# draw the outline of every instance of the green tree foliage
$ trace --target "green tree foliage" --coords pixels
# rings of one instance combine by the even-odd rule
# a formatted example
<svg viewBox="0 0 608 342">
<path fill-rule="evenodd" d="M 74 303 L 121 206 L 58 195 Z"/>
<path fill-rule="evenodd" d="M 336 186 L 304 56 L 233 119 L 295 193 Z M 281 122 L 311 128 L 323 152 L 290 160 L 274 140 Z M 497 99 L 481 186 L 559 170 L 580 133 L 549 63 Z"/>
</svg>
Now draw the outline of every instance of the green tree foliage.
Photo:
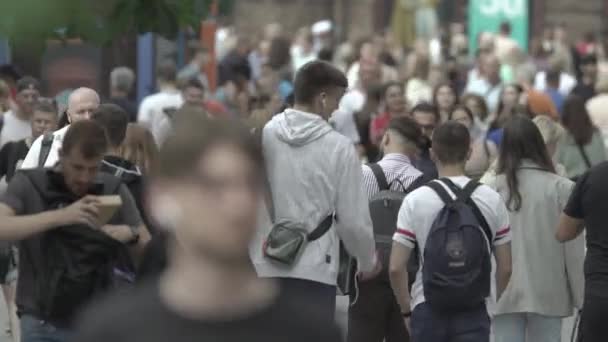
<svg viewBox="0 0 608 342">
<path fill-rule="evenodd" d="M 180 28 L 189 26 L 198 27 L 200 20 L 207 17 L 212 0 L 9 0 L 0 2 L 0 35 L 12 40 L 27 40 L 32 43 L 45 41 L 53 38 L 58 39 L 79 38 L 101 44 L 108 43 L 122 34 L 153 32 L 170 39 L 175 37 Z M 220 13 L 226 14 L 231 10 L 234 0 L 218 0 Z"/>
</svg>

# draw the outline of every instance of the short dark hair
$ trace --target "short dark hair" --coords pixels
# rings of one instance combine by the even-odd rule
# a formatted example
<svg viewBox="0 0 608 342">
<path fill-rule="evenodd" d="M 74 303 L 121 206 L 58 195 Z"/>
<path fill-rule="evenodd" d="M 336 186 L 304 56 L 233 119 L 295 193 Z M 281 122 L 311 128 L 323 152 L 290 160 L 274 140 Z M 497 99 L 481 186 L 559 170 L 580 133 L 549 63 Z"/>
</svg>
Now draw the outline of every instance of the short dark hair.
<svg viewBox="0 0 608 342">
<path fill-rule="evenodd" d="M 58 115 L 58 107 L 55 99 L 51 98 L 40 98 L 38 102 L 34 105 L 33 109 L 36 113 L 36 111 L 41 112 L 54 113 L 57 117 Z"/>
<path fill-rule="evenodd" d="M 434 130 L 432 138 L 432 148 L 435 155 L 439 162 L 445 165 L 453 165 L 463 163 L 467 160 L 470 147 L 470 135 L 468 129 L 463 125 L 457 122 L 449 121 L 440 125 Z"/>
<path fill-rule="evenodd" d="M 420 127 L 416 122 L 416 121 L 409 117 L 403 116 L 394 118 L 390 121 L 387 129 L 394 132 L 403 138 L 409 141 L 413 144 L 417 146 L 423 145 L 425 137 Z"/>
<path fill-rule="evenodd" d="M 184 90 L 188 88 L 194 88 L 199 89 L 203 91 L 205 91 L 205 87 L 201 81 L 197 78 L 195 77 L 194 77 L 186 79 L 180 81 L 180 87 L 183 91 Z"/>
<path fill-rule="evenodd" d="M 175 82 L 176 80 L 177 70 L 175 62 L 171 60 L 166 60 L 162 62 L 159 65 L 156 70 L 156 75 L 159 80 L 166 82 Z"/>
<path fill-rule="evenodd" d="M 40 81 L 37 79 L 31 76 L 24 76 L 18 80 L 16 85 L 17 91 L 18 92 L 32 88 L 40 92 L 41 86 Z"/>
<path fill-rule="evenodd" d="M 62 146 L 62 154 L 68 154 L 75 149 L 78 149 L 84 158 L 89 159 L 98 158 L 103 156 L 107 153 L 108 144 L 106 134 L 102 126 L 95 122 L 90 120 L 84 120 L 71 124 L 63 139 Z"/>
<path fill-rule="evenodd" d="M 441 117 L 438 108 L 434 105 L 430 103 L 426 102 L 420 102 L 410 110 L 413 116 L 415 112 L 420 112 L 431 113 L 434 115 L 436 123 L 439 124 L 441 121 Z"/>
<path fill-rule="evenodd" d="M 177 179 L 192 175 L 201 159 L 214 147 L 225 144 L 234 146 L 250 158 L 262 176 L 264 165 L 263 157 L 260 145 L 249 131 L 241 122 L 228 119 L 209 119 L 202 116 L 193 114 L 194 115 L 182 115 L 176 118 L 173 130 L 160 148 L 158 167 L 156 171 L 156 176 L 162 178 Z"/>
<path fill-rule="evenodd" d="M 342 72 L 331 64 L 324 61 L 313 61 L 304 65 L 297 73 L 295 77 L 294 88 L 294 95 L 295 103 L 300 104 L 310 104 L 316 96 L 332 87 L 338 87 L 347 88 L 348 82 L 343 72 Z"/>
<path fill-rule="evenodd" d="M 92 120 L 97 123 L 105 130 L 108 142 L 111 147 L 117 147 L 121 145 L 126 135 L 127 126 L 129 121 L 127 113 L 120 106 L 110 103 L 101 104 L 92 114 L 91 119 Z"/>
</svg>

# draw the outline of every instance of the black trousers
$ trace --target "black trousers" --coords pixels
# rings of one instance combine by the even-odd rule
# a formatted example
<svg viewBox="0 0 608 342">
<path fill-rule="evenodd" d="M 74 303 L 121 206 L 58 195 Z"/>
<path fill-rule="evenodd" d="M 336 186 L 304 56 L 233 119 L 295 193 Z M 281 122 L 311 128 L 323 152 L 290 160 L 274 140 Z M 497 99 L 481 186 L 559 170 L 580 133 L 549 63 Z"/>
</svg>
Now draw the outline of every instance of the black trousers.
<svg viewBox="0 0 608 342">
<path fill-rule="evenodd" d="M 378 278 L 367 282 L 359 282 L 359 295 L 355 304 L 349 308 L 347 342 L 409 342 L 409 335 L 406 329 L 400 308 L 394 296 L 391 286 L 387 279 Z M 354 293 L 351 297 L 351 303 L 354 301 Z"/>
<path fill-rule="evenodd" d="M 608 316 L 608 298 L 586 295 L 584 302 L 581 319 L 579 330 L 579 341 L 586 342 L 603 342 L 608 341 L 608 325 L 606 319 Z"/>
</svg>

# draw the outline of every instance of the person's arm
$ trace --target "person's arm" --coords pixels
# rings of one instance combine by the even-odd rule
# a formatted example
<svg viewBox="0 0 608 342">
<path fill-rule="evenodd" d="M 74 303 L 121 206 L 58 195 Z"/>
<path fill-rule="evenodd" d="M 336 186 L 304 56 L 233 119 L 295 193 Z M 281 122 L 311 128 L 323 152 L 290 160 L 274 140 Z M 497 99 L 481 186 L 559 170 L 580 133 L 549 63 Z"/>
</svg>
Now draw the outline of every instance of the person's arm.
<svg viewBox="0 0 608 342">
<path fill-rule="evenodd" d="M 96 199 L 88 196 L 69 206 L 61 209 L 46 211 L 41 213 L 28 215 L 19 215 L 25 212 L 27 196 L 31 196 L 34 190 L 26 176 L 18 173 L 10 182 L 5 193 L 0 200 L 0 240 L 6 240 L 13 241 L 25 239 L 45 231 L 61 226 L 76 223 L 81 223 L 93 226 L 98 212 L 96 205 Z"/>
<path fill-rule="evenodd" d="M 26 156 L 26 157 L 20 167 L 20 169 L 30 169 L 37 168 L 38 166 L 41 147 L 41 142 L 44 136 L 39 136 L 33 143 Z"/>
<path fill-rule="evenodd" d="M 556 239 L 560 242 L 565 242 L 570 241 L 576 238 L 581 234 L 584 229 L 584 220 L 571 217 L 564 213 L 562 213 L 560 217 L 556 234 Z"/>
<path fill-rule="evenodd" d="M 491 228 L 495 231 L 493 244 L 494 248 L 494 254 L 496 261 L 496 291 L 497 289 L 496 297 L 497 301 L 501 297 L 509 282 L 512 272 L 511 229 L 510 230 L 509 214 L 505 204 L 501 200 L 497 206 L 496 211 L 497 212 L 495 226 Z"/>
<path fill-rule="evenodd" d="M 509 283 L 512 271 L 512 266 L 511 243 L 509 242 L 495 247 L 495 251 L 494 252 L 496 260 L 496 288 L 497 292 L 496 296 L 497 300 L 501 297 L 508 284 Z"/>
<path fill-rule="evenodd" d="M 127 244 L 137 238 L 137 243 L 128 246 L 132 259 L 138 264 L 144 252 L 145 247 L 150 240 L 150 234 L 147 228 L 143 223 L 135 202 L 128 188 L 124 184 L 120 186 L 119 193 L 122 201 L 122 205 L 118 212 L 117 217 L 112 223 L 105 225 L 100 229 L 113 238 L 123 243 Z"/>
<path fill-rule="evenodd" d="M 369 206 L 367 197 L 364 189 L 362 177 L 361 164 L 355 150 L 354 146 L 349 145 L 342 160 L 339 164 L 343 167 L 339 172 L 338 194 L 336 200 L 337 232 L 349 254 L 357 259 L 360 271 L 365 273 L 373 271 L 377 265 L 377 261 L 375 253 L 375 244 L 371 219 L 369 211 Z"/>
<path fill-rule="evenodd" d="M 390 259 L 389 270 L 390 283 L 397 301 L 401 309 L 401 313 L 409 313 L 411 310 L 411 298 L 408 287 L 409 281 L 407 267 L 413 249 L 399 242 L 393 242 Z"/>
<path fill-rule="evenodd" d="M 561 242 L 569 241 L 575 239 L 584 229 L 583 193 L 585 192 L 587 180 L 589 176 L 589 171 L 581 176 L 572 191 L 562 214 L 561 214 L 556 233 L 556 239 Z"/>
</svg>

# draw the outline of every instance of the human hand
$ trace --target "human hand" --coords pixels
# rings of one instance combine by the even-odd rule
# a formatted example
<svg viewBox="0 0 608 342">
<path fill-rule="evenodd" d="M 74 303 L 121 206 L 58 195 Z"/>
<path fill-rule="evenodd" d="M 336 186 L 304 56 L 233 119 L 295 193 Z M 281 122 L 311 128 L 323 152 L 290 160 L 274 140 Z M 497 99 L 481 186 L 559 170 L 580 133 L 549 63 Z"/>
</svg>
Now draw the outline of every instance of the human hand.
<svg viewBox="0 0 608 342">
<path fill-rule="evenodd" d="M 379 259 L 378 256 L 377 251 L 374 256 L 374 266 L 372 270 L 368 272 L 360 272 L 359 271 L 358 276 L 361 281 L 368 281 L 378 276 L 382 269 L 382 264 Z"/>
<path fill-rule="evenodd" d="M 411 335 L 410 321 L 410 317 L 404 317 L 404 322 L 406 329 L 408 333 L 409 334 Z"/>
<path fill-rule="evenodd" d="M 120 242 L 125 243 L 130 241 L 135 237 L 130 227 L 125 225 L 108 225 L 101 226 L 101 231 L 103 232 L 112 238 Z"/>
<path fill-rule="evenodd" d="M 88 195 L 66 207 L 59 209 L 62 222 L 67 225 L 74 224 L 84 224 L 96 230 L 100 225 L 98 218 L 99 212 L 99 201 L 97 197 Z"/>
</svg>

